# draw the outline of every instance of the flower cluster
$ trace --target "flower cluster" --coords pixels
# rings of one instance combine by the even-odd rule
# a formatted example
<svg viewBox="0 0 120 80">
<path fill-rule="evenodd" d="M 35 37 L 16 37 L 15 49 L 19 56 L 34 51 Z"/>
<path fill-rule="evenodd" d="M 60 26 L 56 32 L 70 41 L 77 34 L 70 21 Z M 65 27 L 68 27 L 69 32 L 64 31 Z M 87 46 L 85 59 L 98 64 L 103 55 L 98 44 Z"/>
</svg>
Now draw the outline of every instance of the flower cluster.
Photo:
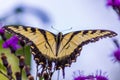
<svg viewBox="0 0 120 80">
<path fill-rule="evenodd" d="M 98 70 L 97 73 L 94 75 L 90 75 L 86 76 L 79 71 L 77 72 L 79 73 L 78 75 L 75 71 L 74 74 L 74 80 L 109 80 L 104 74 L 103 72 L 103 75 L 101 70 L 98 74 Z M 77 76 L 76 77 L 76 75 L 77 75 Z"/>
<path fill-rule="evenodd" d="M 108 0 L 107 3 L 108 6 L 114 6 L 119 7 L 120 5 L 120 0 Z"/>
<path fill-rule="evenodd" d="M 114 39 L 113 41 L 116 46 L 117 49 L 113 52 L 112 56 L 114 59 L 113 58 L 114 62 L 119 62 L 120 64 L 120 46 L 117 39 Z"/>
<path fill-rule="evenodd" d="M 28 80 L 34 80 L 34 79 L 30 73 L 30 70 L 28 66 L 25 66 L 24 56 L 19 56 L 19 65 L 20 71 L 16 72 L 15 73 L 16 80 L 21 80 L 22 78 L 22 71 L 24 67 L 24 69 L 26 73 L 27 78 L 28 76 Z M 3 64 L 5 67 L 7 71 L 7 75 L 3 73 L 2 74 L 10 80 L 14 79 L 13 74 L 13 70 L 12 72 L 11 66 L 8 61 L 6 56 L 3 52 L 1 55 L 1 59 Z M 29 76 L 28 74 L 29 72 Z M 1 71 L 0 70 L 0 72 L 1 72 Z"/>
<path fill-rule="evenodd" d="M 0 34 L 2 38 L 5 42 L 3 44 L 3 48 L 10 48 L 11 52 L 14 53 L 15 53 L 16 50 L 20 48 L 21 48 L 19 44 L 18 46 L 18 41 L 19 41 L 18 37 L 14 35 L 15 36 L 13 36 L 9 39 L 7 41 L 6 35 L 5 37 L 5 32 L 4 28 L 0 28 Z M 0 25 L 0 27 L 1 27 L 1 26 Z"/>
<path fill-rule="evenodd" d="M 15 36 L 13 36 L 9 39 L 4 42 L 3 44 L 3 48 L 10 48 L 12 53 L 15 53 L 16 50 L 22 47 L 19 46 L 21 45 L 18 45 L 19 38 L 18 40 L 17 36 L 13 35 Z"/>
<path fill-rule="evenodd" d="M 20 56 L 14 55 L 18 58 L 19 62 L 19 66 L 18 64 L 19 70 L 20 71 L 18 71 L 13 74 L 13 69 L 12 71 L 11 63 L 10 65 L 8 60 L 7 59 L 7 55 L 6 57 L 5 53 L 1 53 L 1 58 L 3 65 L 6 69 L 7 74 L 3 73 L 0 69 L 0 74 L 1 74 L 6 77 L 10 80 L 15 80 L 13 76 L 14 74 L 16 78 L 16 80 L 22 80 L 22 75 L 23 69 L 26 73 L 26 77 L 27 75 L 28 80 L 34 80 L 33 76 L 30 74 L 30 69 L 25 63 L 25 59 L 24 55 L 18 55 Z M 6 37 L 4 28 L 1 28 L 0 30 L 0 34 L 4 42 L 2 46 L 4 48 L 9 48 L 11 51 L 11 53 L 15 53 L 20 47 L 21 49 L 21 45 L 23 48 L 25 44 L 24 41 L 20 41 L 18 37 L 15 35 L 14 35 L 8 39 Z M 19 44 L 20 42 L 20 46 Z"/>
<path fill-rule="evenodd" d="M 107 0 L 107 6 L 111 6 L 116 12 L 120 17 L 120 0 Z"/>
</svg>

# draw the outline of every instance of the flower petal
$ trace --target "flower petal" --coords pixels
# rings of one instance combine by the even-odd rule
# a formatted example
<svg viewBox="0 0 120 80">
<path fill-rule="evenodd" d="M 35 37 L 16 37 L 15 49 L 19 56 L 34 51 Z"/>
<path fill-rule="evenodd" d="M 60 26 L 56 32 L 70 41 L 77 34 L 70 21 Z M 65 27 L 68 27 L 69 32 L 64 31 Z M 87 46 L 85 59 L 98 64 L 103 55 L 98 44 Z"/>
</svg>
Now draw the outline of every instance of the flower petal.
<svg viewBox="0 0 120 80">
<path fill-rule="evenodd" d="M 108 6 L 120 6 L 120 0 L 108 0 L 107 3 Z"/>
<path fill-rule="evenodd" d="M 18 46 L 18 41 L 19 41 L 18 37 L 16 37 L 15 35 L 10 38 L 11 39 L 6 40 L 3 44 L 3 48 L 9 48 L 14 50 L 15 51 L 20 48 L 22 47 L 19 45 Z"/>
<path fill-rule="evenodd" d="M 9 48 L 9 46 L 7 42 L 4 42 L 2 45 L 3 48 Z"/>
<path fill-rule="evenodd" d="M 0 28 L 0 33 L 1 35 L 5 33 L 5 30 L 2 28 Z"/>
<path fill-rule="evenodd" d="M 114 57 L 116 61 L 120 62 L 120 48 L 116 50 L 113 54 Z"/>
<path fill-rule="evenodd" d="M 18 37 L 16 37 L 15 35 L 13 36 L 9 39 L 6 41 L 10 44 L 17 44 L 19 40 Z"/>
<path fill-rule="evenodd" d="M 21 46 L 16 44 L 17 45 L 12 45 L 12 47 L 15 51 L 20 48 L 21 48 Z"/>
</svg>

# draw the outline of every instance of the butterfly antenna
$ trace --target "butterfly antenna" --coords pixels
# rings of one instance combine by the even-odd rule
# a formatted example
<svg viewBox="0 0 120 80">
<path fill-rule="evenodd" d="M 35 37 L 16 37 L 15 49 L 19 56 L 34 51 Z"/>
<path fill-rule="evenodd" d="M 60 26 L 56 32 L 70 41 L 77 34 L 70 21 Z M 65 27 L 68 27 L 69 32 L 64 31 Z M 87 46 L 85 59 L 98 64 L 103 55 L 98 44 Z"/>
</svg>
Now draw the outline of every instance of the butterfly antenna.
<svg viewBox="0 0 120 80">
<path fill-rule="evenodd" d="M 62 31 L 62 32 L 67 31 L 72 29 L 72 27 L 71 27 L 67 29 Z M 52 26 L 51 27 L 51 28 L 59 32 L 60 32 L 60 31 Z"/>
<path fill-rule="evenodd" d="M 50 27 L 58 32 L 60 32 L 60 31 L 52 26 Z"/>
<path fill-rule="evenodd" d="M 63 30 L 63 32 L 66 31 L 71 30 L 73 28 L 71 27 L 65 30 Z"/>
</svg>

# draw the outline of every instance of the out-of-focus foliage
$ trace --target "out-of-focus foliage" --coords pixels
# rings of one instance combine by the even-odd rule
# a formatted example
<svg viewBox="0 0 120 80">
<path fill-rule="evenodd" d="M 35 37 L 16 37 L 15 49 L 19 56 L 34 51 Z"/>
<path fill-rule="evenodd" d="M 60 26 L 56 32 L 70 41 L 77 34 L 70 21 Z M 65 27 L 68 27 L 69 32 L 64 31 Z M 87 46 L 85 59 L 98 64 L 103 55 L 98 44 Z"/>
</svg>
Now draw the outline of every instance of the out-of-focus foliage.
<svg viewBox="0 0 120 80">
<path fill-rule="evenodd" d="M 0 16 L 0 22 L 3 22 L 5 26 L 6 25 L 27 25 L 26 21 L 25 21 L 26 19 L 27 18 L 22 16 L 32 17 L 31 16 L 35 18 L 36 18 L 36 21 L 37 19 L 39 23 L 48 24 L 51 22 L 50 18 L 47 13 L 43 10 L 33 7 L 22 5 L 16 7 L 15 8 L 10 10 L 9 12 L 9 10 L 5 13 L 4 11 L 2 16 Z M 19 61 L 17 56 L 22 55 L 26 56 L 25 57 L 25 64 L 31 66 L 31 57 L 30 48 L 29 46 L 25 46 L 22 48 L 16 51 L 15 54 L 11 54 L 11 53 L 10 49 L 3 49 L 2 44 L 3 44 L 3 40 L 0 39 L 0 56 L 3 53 L 5 53 L 6 56 L 8 61 L 11 66 L 13 73 L 14 78 L 15 76 L 15 72 L 21 71 L 19 69 Z M 0 71 L 5 72 L 3 73 L 7 74 L 6 69 L 3 65 L 2 62 L 2 60 L 0 60 Z M 0 79 L 5 80 L 9 80 L 6 77 L 0 74 Z M 26 75 L 24 70 L 23 69 L 23 73 L 22 75 L 24 76 L 22 76 L 24 80 L 26 80 Z M 12 35 L 7 33 L 5 34 L 7 37 L 8 40 Z M 28 22 L 31 23 L 31 22 L 32 21 Z"/>
<path fill-rule="evenodd" d="M 4 41 L 1 39 L 0 40 L 0 56 L 1 58 L 1 54 L 4 53 L 5 53 L 6 56 L 8 61 L 11 66 L 13 72 L 13 76 L 15 77 L 14 73 L 15 75 L 15 72 L 19 72 L 20 71 L 19 66 L 19 61 L 17 56 L 21 55 L 25 55 L 26 59 L 25 57 L 25 63 L 30 66 L 31 61 L 31 57 L 30 48 L 29 46 L 25 46 L 24 49 L 24 51 L 22 48 L 18 50 L 17 50 L 15 54 L 12 54 L 9 48 L 8 49 L 4 49 L 2 46 Z M 7 74 L 5 66 L 3 66 L 2 61 L 0 58 L 0 71 L 1 71 L 6 74 Z M 8 80 L 8 78 L 7 78 L 1 74 L 0 75 L 0 79 L 4 80 Z M 22 75 L 23 79 L 26 79 L 26 75 L 23 69 L 23 77 Z M 5 35 L 9 38 L 11 35 L 12 34 L 7 34 Z"/>
<path fill-rule="evenodd" d="M 0 41 L 0 56 L 1 54 L 1 53 L 5 53 L 5 54 L 7 57 L 7 59 L 9 63 L 11 66 L 13 73 L 14 78 L 15 76 L 14 77 L 15 72 L 19 71 L 19 67 L 18 64 L 19 66 L 18 62 L 18 58 L 13 54 L 12 55 L 9 49 L 3 49 L 2 46 L 3 41 L 1 39 Z M 6 78 L 2 75 L 0 73 L 0 79 L 2 80 L 8 80 L 8 78 Z M 4 66 L 3 65 L 0 69 L 2 71 L 6 74 L 6 70 Z M 26 79 L 25 72 L 23 75 L 23 79 Z M 1 59 L 0 60 L 0 64 L 2 64 Z M 4 79 L 2 79 L 2 78 L 3 78 Z"/>
<path fill-rule="evenodd" d="M 6 23 L 4 24 L 7 25 L 12 25 L 12 24 L 16 25 L 14 24 L 19 25 L 26 25 L 26 20 L 25 22 L 26 18 L 26 17 L 23 16 L 31 17 L 31 16 L 35 17 L 38 21 L 40 24 L 42 22 L 44 24 L 48 24 L 52 21 L 51 20 L 47 13 L 43 10 L 33 7 L 23 5 L 21 6 L 22 5 L 18 6 L 13 9 L 12 9 L 9 11 L 5 13 L 3 14 L 5 15 L 0 16 L 0 22 Z M 31 15 L 32 16 L 29 15 L 30 13 Z M 31 23 L 30 21 L 29 23 Z"/>
</svg>

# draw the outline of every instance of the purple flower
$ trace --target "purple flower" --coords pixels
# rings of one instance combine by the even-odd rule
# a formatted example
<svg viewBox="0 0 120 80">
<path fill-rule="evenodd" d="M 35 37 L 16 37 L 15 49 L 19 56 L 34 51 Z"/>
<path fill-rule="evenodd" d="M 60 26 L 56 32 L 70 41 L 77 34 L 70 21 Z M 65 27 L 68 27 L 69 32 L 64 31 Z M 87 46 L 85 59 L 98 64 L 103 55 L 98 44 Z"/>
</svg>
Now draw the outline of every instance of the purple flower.
<svg viewBox="0 0 120 80">
<path fill-rule="evenodd" d="M 87 78 L 86 79 L 90 80 L 94 80 L 95 79 L 94 75 L 89 75 L 85 77 Z"/>
<path fill-rule="evenodd" d="M 74 75 L 74 79 L 72 80 L 86 80 L 86 76 L 83 75 L 81 71 L 76 71 L 78 72 L 72 72 L 74 73 L 73 77 Z"/>
<path fill-rule="evenodd" d="M 0 33 L 1 37 L 5 42 L 6 40 L 6 38 L 4 34 L 5 33 L 5 29 L 1 27 L 3 27 L 3 24 L 0 23 Z"/>
<path fill-rule="evenodd" d="M 0 35 L 2 35 L 6 32 L 5 31 L 2 27 L 4 26 L 2 25 L 4 24 L 0 23 Z"/>
<path fill-rule="evenodd" d="M 0 28 L 0 33 L 1 37 L 5 42 L 6 40 L 5 34 L 4 36 L 5 30 L 2 28 Z"/>
<path fill-rule="evenodd" d="M 94 75 L 87 75 L 89 76 L 82 75 L 80 72 L 79 76 L 73 78 L 75 79 L 72 80 L 108 80 L 108 79 L 104 74 L 103 72 L 103 75 L 101 70 L 98 75 L 98 70 L 97 73 Z M 76 75 L 75 71 L 74 74 L 75 75 Z"/>
<path fill-rule="evenodd" d="M 120 0 L 107 0 L 107 6 L 111 6 L 113 9 L 118 15 L 120 18 Z"/>
<path fill-rule="evenodd" d="M 3 28 L 0 28 L 0 35 L 3 35 L 5 31 Z"/>
<path fill-rule="evenodd" d="M 113 52 L 112 57 L 114 57 L 113 61 L 114 59 L 114 62 L 119 62 L 120 64 L 120 47 L 119 43 L 117 39 L 114 39 L 113 41 L 117 49 Z"/>
<path fill-rule="evenodd" d="M 4 42 L 2 46 L 4 47 L 2 48 L 9 48 L 14 51 L 15 51 L 20 48 L 20 45 L 18 45 L 18 41 L 19 41 L 18 37 L 14 36 L 12 36 L 12 37 Z"/>
<path fill-rule="evenodd" d="M 120 6 L 120 0 L 107 0 L 107 5 L 110 6 Z"/>
<path fill-rule="evenodd" d="M 109 80 L 108 77 L 105 76 L 105 73 L 101 73 L 103 72 L 101 70 L 98 74 L 98 70 L 97 73 L 95 76 L 96 80 Z"/>
<path fill-rule="evenodd" d="M 100 75 L 98 75 L 97 77 L 96 75 L 96 80 L 108 80 L 108 78 L 104 76 Z"/>
<path fill-rule="evenodd" d="M 73 79 L 75 80 L 86 80 L 86 77 L 84 76 L 79 76 L 75 78 Z"/>
<path fill-rule="evenodd" d="M 117 50 L 113 52 L 114 61 L 116 62 L 120 62 L 120 48 L 117 49 Z"/>
</svg>

